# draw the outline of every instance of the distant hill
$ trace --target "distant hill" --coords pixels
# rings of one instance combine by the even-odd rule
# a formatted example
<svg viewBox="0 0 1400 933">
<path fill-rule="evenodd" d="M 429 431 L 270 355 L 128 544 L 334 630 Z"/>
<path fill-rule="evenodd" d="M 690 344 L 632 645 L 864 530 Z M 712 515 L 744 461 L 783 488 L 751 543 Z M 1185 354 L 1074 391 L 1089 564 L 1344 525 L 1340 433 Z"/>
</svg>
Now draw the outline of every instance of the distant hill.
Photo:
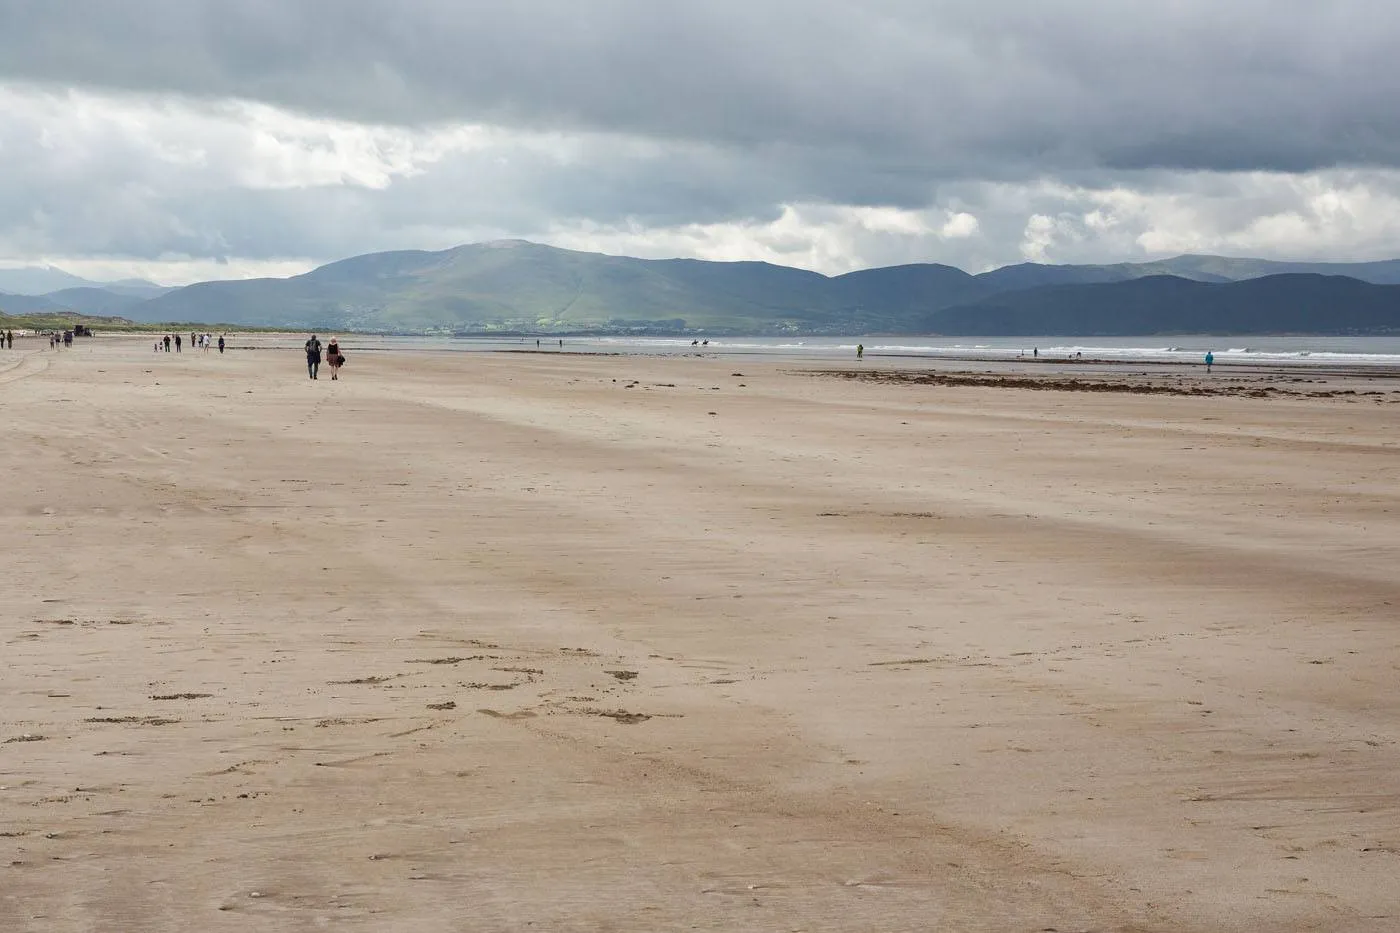
<svg viewBox="0 0 1400 933">
<path fill-rule="evenodd" d="M 1153 264 L 1139 264 L 1160 267 L 1162 273 L 1200 280 L 1220 280 L 1237 281 L 1281 274 L 1304 273 L 1334 276 L 1343 276 L 1374 284 L 1400 284 L 1400 260 L 1351 263 L 1287 262 L 1245 258 L 1233 258 L 1205 255 L 1183 255 Z"/>
<path fill-rule="evenodd" d="M 862 313 L 887 320 L 896 330 L 898 322 L 907 323 L 910 315 L 917 315 L 939 307 L 974 300 L 996 292 L 995 285 L 981 276 L 974 276 L 954 267 L 936 264 L 912 264 L 853 272 L 835 277 L 826 287 L 834 291 L 837 307 Z"/>
<path fill-rule="evenodd" d="M 104 290 L 118 294 L 128 295 L 144 299 L 152 298 L 171 290 L 170 286 L 164 286 L 141 279 L 125 279 L 100 284 Z"/>
<path fill-rule="evenodd" d="M 58 305 L 45 298 L 37 296 L 0 292 L 0 312 L 15 315 L 52 312 L 62 310 Z"/>
<path fill-rule="evenodd" d="M 201 283 L 176 290 L 129 309 L 140 320 L 180 320 L 343 329 L 416 330 L 645 328 L 676 331 L 686 327 L 738 330 L 761 328 L 798 330 L 838 325 L 848 318 L 827 277 L 811 272 L 757 262 L 719 263 L 690 260 L 647 260 L 565 250 L 521 241 L 500 241 L 437 252 L 410 251 L 374 254 L 338 261 L 293 278 Z"/>
<path fill-rule="evenodd" d="M 128 320 L 119 317 L 97 316 L 87 315 L 72 311 L 43 311 L 27 314 L 10 314 L 0 311 L 0 330 L 20 329 L 25 330 L 61 330 L 70 329 L 80 323 L 100 332 L 137 330 L 139 326 Z"/>
<path fill-rule="evenodd" d="M 88 315 L 109 316 L 118 314 L 150 297 L 116 293 L 108 288 L 86 287 L 76 287 L 48 293 L 42 298 L 58 308 L 75 311 Z"/>
<path fill-rule="evenodd" d="M 102 285 L 51 266 L 28 266 L 20 268 L 0 268 L 0 292 L 37 296 L 61 289 Z"/>
<path fill-rule="evenodd" d="M 499 241 L 436 252 L 411 251 L 371 254 L 335 262 L 294 278 L 195 284 L 126 310 L 143 321 L 183 320 L 347 330 L 530 330 L 635 329 L 674 332 L 686 329 L 756 333 L 843 332 L 901 329 L 912 316 L 993 293 L 995 287 L 959 269 L 938 264 L 919 264 L 856 272 L 835 277 L 761 262 L 716 262 L 688 259 L 648 260 L 566 250 L 520 241 Z"/>
<path fill-rule="evenodd" d="M 1035 263 L 1021 263 L 982 273 L 976 277 L 987 287 L 985 292 L 989 294 L 1054 285 L 1102 283 L 1125 281 L 1157 274 L 1170 274 L 1163 270 L 1146 271 L 1135 264 L 1128 263 L 1109 265 L 1051 265 Z"/>
<path fill-rule="evenodd" d="M 118 314 L 141 322 L 199 323 L 323 330 L 417 333 L 604 331 L 608 332 L 794 334 L 912 333 L 1139 334 L 1195 331 L 1345 333 L 1393 332 L 1391 278 L 1400 280 L 1400 261 L 1336 265 L 1280 263 L 1206 256 L 1182 256 L 1156 262 L 1074 266 L 1024 263 L 973 276 L 950 266 L 928 263 L 872 269 L 833 276 L 760 262 L 715 262 L 687 259 L 650 260 L 565 250 L 515 239 L 462 246 L 442 251 L 396 251 L 350 257 L 290 278 L 204 282 L 144 297 L 131 292 L 160 288 L 143 282 L 65 289 L 22 303 L 14 310 L 68 308 L 91 314 Z M 1315 271 L 1344 269 L 1385 280 L 1376 284 Z"/>
<path fill-rule="evenodd" d="M 1400 285 L 1377 285 L 1345 277 L 1293 273 L 1234 282 L 1200 282 L 1173 276 L 1155 276 L 1120 282 L 1046 286 L 1003 293 L 925 315 L 917 324 L 920 332 L 954 335 L 1008 335 L 1121 336 L 1160 334 L 1367 334 L 1400 333 Z"/>
<path fill-rule="evenodd" d="M 44 296 L 60 291 L 68 291 L 80 288 L 101 288 L 115 293 L 133 296 L 143 299 L 152 298 L 170 289 L 142 279 L 126 279 L 107 283 L 89 280 L 53 266 L 27 266 L 18 268 L 0 268 L 0 292 L 32 296 Z"/>
<path fill-rule="evenodd" d="M 1293 262 L 1188 254 L 1158 261 L 1104 265 L 1053 265 L 1026 263 L 1008 266 L 980 274 L 978 278 L 994 285 L 998 291 L 1036 287 L 1046 285 L 1105 283 L 1166 275 L 1203 282 L 1221 282 L 1240 281 L 1274 275 L 1298 273 L 1343 276 L 1375 284 L 1400 284 L 1400 260 L 1352 263 Z"/>
</svg>

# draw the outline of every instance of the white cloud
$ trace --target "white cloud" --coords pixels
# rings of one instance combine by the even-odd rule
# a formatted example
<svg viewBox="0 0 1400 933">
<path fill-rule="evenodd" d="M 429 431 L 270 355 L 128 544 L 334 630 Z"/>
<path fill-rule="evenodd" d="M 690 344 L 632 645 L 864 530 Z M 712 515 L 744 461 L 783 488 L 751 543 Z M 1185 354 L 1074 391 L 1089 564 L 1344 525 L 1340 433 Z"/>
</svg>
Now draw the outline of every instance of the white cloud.
<svg viewBox="0 0 1400 933">
<path fill-rule="evenodd" d="M 319 261 L 306 259 L 266 260 L 248 260 L 238 259 L 222 262 L 171 255 L 145 259 L 127 259 L 111 260 L 58 256 L 47 259 L 42 264 L 53 265 L 78 276 L 100 282 L 128 279 L 142 279 L 162 285 L 182 285 L 205 281 L 274 277 L 281 278 L 302 274 L 319 265 Z"/>
<path fill-rule="evenodd" d="M 940 229 L 940 235 L 945 238 L 954 239 L 961 239 L 976 236 L 981 229 L 976 215 L 962 211 L 954 213 L 950 212 L 946 221 Z"/>
<path fill-rule="evenodd" d="M 748 219 L 713 224 L 688 224 L 661 228 L 638 225 L 559 225 L 548 230 L 545 241 L 569 248 L 651 258 L 689 256 L 718 261 L 763 261 L 837 274 L 875 265 L 935 261 L 939 242 L 975 237 L 979 224 L 973 215 L 939 208 L 917 211 L 804 203 L 783 205 L 777 217 L 769 220 Z"/>
<path fill-rule="evenodd" d="M 932 179 L 910 171 L 866 173 L 857 155 L 782 146 L 734 147 L 607 133 L 449 123 L 410 127 L 358 123 L 292 112 L 254 101 L 201 102 L 169 95 L 139 96 L 0 85 L 0 261 L 49 263 L 95 278 L 141 276 L 167 282 L 299 272 L 321 262 L 380 249 L 438 249 L 476 240 L 521 237 L 573 248 L 655 257 L 763 260 L 833 273 L 877 265 L 935 261 L 976 271 L 1015 261 L 1104 262 L 1153 258 L 1189 251 L 1304 259 L 1374 259 L 1400 253 L 1400 169 L 1334 169 L 1308 172 L 1102 171 L 983 181 L 973 178 Z"/>
</svg>

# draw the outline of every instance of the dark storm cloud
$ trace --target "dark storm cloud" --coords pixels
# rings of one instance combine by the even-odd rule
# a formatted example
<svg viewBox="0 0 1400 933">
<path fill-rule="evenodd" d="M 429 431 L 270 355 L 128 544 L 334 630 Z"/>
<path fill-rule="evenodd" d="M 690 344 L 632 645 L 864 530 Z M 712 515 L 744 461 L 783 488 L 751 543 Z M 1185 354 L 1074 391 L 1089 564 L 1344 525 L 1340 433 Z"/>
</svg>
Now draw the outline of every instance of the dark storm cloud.
<svg viewBox="0 0 1400 933">
<path fill-rule="evenodd" d="M 1058 261 L 1114 261 L 1191 250 L 1308 258 L 1388 255 L 1400 232 L 1400 120 L 1391 114 L 1400 84 L 1393 48 L 1400 32 L 1400 5 L 1352 0 L 1179 0 L 1175 2 L 798 0 L 520 0 L 491 3 L 366 0 L 0 0 L 0 262 L 54 258 L 245 262 L 245 270 L 391 248 L 434 248 L 500 236 L 521 236 L 579 248 L 638 254 L 771 259 L 825 270 L 929 259 L 975 269 L 1030 258 Z"/>
<path fill-rule="evenodd" d="M 1400 35 L 1400 5 L 1362 0 L 1185 0 L 1163 3 L 1024 0 L 941 3 L 886 0 L 712 0 L 686 4 L 641 0 L 521 0 L 487 3 L 368 0 L 64 0 L 0 0 L 0 80 L 260 100 L 312 114 L 407 125 L 449 121 L 623 133 L 744 148 L 778 144 L 816 152 L 870 189 L 865 199 L 907 200 L 920 187 L 899 178 L 1003 177 L 1082 168 L 1300 171 L 1336 165 L 1400 165 L 1400 123 L 1393 106 L 1400 84 L 1393 48 Z"/>
</svg>

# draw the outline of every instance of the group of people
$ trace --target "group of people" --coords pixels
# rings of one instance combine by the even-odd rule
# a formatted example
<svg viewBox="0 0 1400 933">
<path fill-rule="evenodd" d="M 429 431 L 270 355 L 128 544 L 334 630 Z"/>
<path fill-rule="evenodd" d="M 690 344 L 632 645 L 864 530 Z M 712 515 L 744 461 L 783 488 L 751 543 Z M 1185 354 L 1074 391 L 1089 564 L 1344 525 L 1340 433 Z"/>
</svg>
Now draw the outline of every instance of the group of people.
<svg viewBox="0 0 1400 933">
<path fill-rule="evenodd" d="M 12 330 L 7 330 L 0 333 L 0 348 L 6 348 L 13 349 L 13 344 L 14 336 Z"/>
<path fill-rule="evenodd" d="M 188 335 L 191 348 L 202 348 L 206 353 L 216 344 L 220 354 L 224 353 L 226 345 L 225 335 L 220 335 L 216 342 L 210 333 L 197 334 L 192 332 Z M 176 353 L 182 352 L 183 344 L 182 334 L 168 334 L 156 341 L 153 349 L 157 352 L 171 352 L 172 344 Z"/>
<path fill-rule="evenodd" d="M 308 373 L 309 378 L 314 380 L 318 378 L 319 367 L 322 361 L 323 347 L 316 335 L 312 334 L 305 344 Z M 332 380 L 338 380 L 338 373 L 346 358 L 340 348 L 336 337 L 331 337 L 328 343 L 324 346 L 325 362 L 330 369 Z"/>
<path fill-rule="evenodd" d="M 339 371 L 345 360 L 345 356 L 338 343 L 338 338 L 332 337 L 324 347 L 316 335 L 312 334 L 305 344 L 305 349 L 309 379 L 318 379 L 320 364 L 324 361 L 331 371 L 331 379 L 339 379 Z M 216 346 L 220 354 L 224 353 L 227 345 L 225 335 L 219 335 L 216 340 L 212 335 L 190 333 L 190 346 L 202 348 L 207 352 L 212 346 Z M 154 352 L 181 352 L 184 343 L 183 336 L 177 333 L 164 335 L 154 343 Z"/>
</svg>

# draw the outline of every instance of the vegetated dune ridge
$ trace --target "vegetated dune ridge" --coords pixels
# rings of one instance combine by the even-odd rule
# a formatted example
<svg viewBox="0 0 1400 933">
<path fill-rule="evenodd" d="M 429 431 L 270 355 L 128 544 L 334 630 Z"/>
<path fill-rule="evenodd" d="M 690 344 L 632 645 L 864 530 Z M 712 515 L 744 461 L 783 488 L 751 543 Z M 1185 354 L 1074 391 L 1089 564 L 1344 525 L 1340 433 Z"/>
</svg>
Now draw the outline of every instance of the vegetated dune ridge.
<svg viewBox="0 0 1400 933">
<path fill-rule="evenodd" d="M 0 357 L 5 586 L 0 625 L 0 928 L 7 930 L 524 929 L 618 930 L 1392 931 L 1400 920 L 1400 702 L 1396 702 L 1399 395 L 1387 380 L 1248 376 L 1278 393 L 1187 395 L 839 378 L 766 361 L 509 354 L 350 354 L 342 381 L 308 380 L 295 350 L 154 354 L 144 339 L 97 339 L 66 353 L 20 347 Z M 1203 374 L 1159 377 L 1216 391 Z"/>
</svg>

